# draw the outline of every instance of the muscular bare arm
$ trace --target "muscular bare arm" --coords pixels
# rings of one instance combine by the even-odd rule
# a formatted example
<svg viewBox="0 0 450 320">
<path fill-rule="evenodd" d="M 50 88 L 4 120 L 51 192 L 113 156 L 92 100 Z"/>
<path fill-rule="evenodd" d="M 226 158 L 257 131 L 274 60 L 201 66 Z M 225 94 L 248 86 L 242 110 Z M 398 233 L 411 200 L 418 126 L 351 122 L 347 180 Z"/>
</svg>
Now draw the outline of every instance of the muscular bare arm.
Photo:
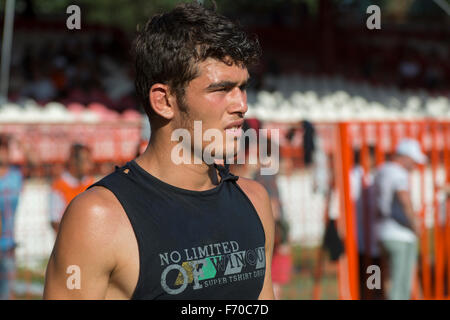
<svg viewBox="0 0 450 320">
<path fill-rule="evenodd" d="M 44 294 L 44 299 L 102 299 L 106 298 L 110 275 L 117 265 L 116 244 L 116 235 L 119 230 L 118 216 L 111 207 L 111 202 L 100 192 L 94 188 L 83 193 L 74 199 L 66 210 L 61 223 L 60 228 L 46 271 Z M 79 269 L 80 288 L 69 289 L 68 278 L 72 275 L 66 272 L 70 266 L 76 266 L 71 271 Z"/>
<path fill-rule="evenodd" d="M 262 290 L 258 299 L 261 300 L 265 300 L 274 299 L 274 293 L 272 284 L 271 271 L 272 260 L 274 241 L 274 220 L 271 207 L 271 202 L 268 194 L 265 188 L 260 184 L 258 182 L 240 177 L 238 181 L 239 185 L 246 194 L 254 206 L 259 216 L 264 228 L 266 240 L 265 244 L 266 262 L 266 269 L 264 282 Z"/>
</svg>

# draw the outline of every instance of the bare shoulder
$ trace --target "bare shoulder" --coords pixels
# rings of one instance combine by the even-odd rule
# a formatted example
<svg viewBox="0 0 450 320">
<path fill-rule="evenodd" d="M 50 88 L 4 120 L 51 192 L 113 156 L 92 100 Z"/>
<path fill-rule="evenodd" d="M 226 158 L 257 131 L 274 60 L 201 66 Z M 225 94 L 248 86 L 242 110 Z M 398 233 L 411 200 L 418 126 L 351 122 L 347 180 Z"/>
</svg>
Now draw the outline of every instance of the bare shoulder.
<svg viewBox="0 0 450 320">
<path fill-rule="evenodd" d="M 57 299 L 80 298 L 97 299 L 108 297 L 118 291 L 109 291 L 111 275 L 117 274 L 117 270 L 124 265 L 125 257 L 130 256 L 129 252 L 134 252 L 132 240 L 130 236 L 131 228 L 119 202 L 109 190 L 101 187 L 95 187 L 80 194 L 70 203 L 63 216 L 55 244 L 47 266 L 44 291 L 44 299 Z M 68 290 L 66 286 L 66 271 L 69 266 L 77 266 L 82 273 L 80 290 Z M 121 295 L 116 294 L 115 296 L 131 296 L 132 289 L 125 286 L 121 286 L 129 289 L 120 291 Z M 132 287 L 132 281 L 121 281 L 125 283 L 131 283 L 130 288 Z"/>
<path fill-rule="evenodd" d="M 247 196 L 252 203 L 256 210 L 264 226 L 266 233 L 273 228 L 274 224 L 273 216 L 271 206 L 270 199 L 267 191 L 264 186 L 260 183 L 256 181 L 247 178 L 239 177 L 237 182 L 238 184 Z"/>
<path fill-rule="evenodd" d="M 83 226 L 85 228 L 94 227 L 98 232 L 111 230 L 120 227 L 120 223 L 124 218 L 123 209 L 119 202 L 112 192 L 105 188 L 101 187 L 93 187 L 74 198 L 68 206 L 61 222 L 61 231 L 71 227 L 79 227 Z M 90 229 L 84 229 L 87 231 Z"/>
<path fill-rule="evenodd" d="M 271 270 L 274 240 L 274 230 L 275 226 L 273 214 L 272 213 L 271 202 L 267 191 L 261 183 L 252 180 L 240 177 L 237 182 L 238 184 L 250 200 L 255 208 L 263 225 L 265 235 L 266 271 L 263 287 L 258 299 L 274 299 L 273 287 L 272 286 Z"/>
<path fill-rule="evenodd" d="M 54 249 L 59 254 L 83 256 L 88 257 L 92 255 L 100 256 L 104 256 L 105 265 L 113 268 L 117 262 L 116 258 L 118 245 L 121 239 L 128 236 L 129 230 L 128 221 L 122 207 L 117 199 L 112 192 L 102 187 L 94 187 L 82 193 L 72 200 L 63 216 Z"/>
<path fill-rule="evenodd" d="M 253 203 L 254 205 L 258 204 L 262 204 L 266 202 L 269 203 L 269 196 L 267 191 L 264 186 L 260 183 L 256 181 L 247 178 L 241 177 L 236 181 L 241 188 L 246 194 Z"/>
</svg>

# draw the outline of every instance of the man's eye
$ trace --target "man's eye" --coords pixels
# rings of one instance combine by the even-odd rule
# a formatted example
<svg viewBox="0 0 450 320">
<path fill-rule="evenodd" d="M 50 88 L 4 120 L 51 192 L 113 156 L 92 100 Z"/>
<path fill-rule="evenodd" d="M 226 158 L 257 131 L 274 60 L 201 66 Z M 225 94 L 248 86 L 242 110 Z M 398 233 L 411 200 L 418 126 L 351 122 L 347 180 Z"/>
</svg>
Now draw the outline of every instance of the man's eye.
<svg viewBox="0 0 450 320">
<path fill-rule="evenodd" d="M 230 88 L 224 87 L 225 88 L 220 88 L 215 91 L 219 92 L 226 92 L 230 91 Z"/>
</svg>

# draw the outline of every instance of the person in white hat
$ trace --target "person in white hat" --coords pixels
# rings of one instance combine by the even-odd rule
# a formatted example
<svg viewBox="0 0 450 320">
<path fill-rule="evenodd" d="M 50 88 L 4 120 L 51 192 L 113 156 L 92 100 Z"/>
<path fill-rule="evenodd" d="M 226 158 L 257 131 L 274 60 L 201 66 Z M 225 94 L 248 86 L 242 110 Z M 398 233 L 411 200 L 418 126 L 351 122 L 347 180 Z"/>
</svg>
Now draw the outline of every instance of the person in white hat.
<svg viewBox="0 0 450 320">
<path fill-rule="evenodd" d="M 417 238 L 419 231 L 419 226 L 412 205 L 410 191 L 409 174 L 417 165 L 426 163 L 427 157 L 422 153 L 419 142 L 412 139 L 404 139 L 397 145 L 395 153 L 390 160 L 383 164 L 377 171 L 375 178 L 376 201 L 378 214 L 377 233 L 379 242 L 388 259 L 390 279 L 390 287 L 387 293 L 387 299 L 402 300 L 410 299 L 411 287 L 413 276 L 413 272 L 417 257 Z"/>
<path fill-rule="evenodd" d="M 427 161 L 427 156 L 422 153 L 420 145 L 417 140 L 411 139 L 403 139 L 398 145 L 396 149 L 396 155 L 405 158 L 402 160 L 406 160 L 406 165 L 410 170 L 412 166 L 413 168 L 417 164 L 425 164 Z"/>
</svg>

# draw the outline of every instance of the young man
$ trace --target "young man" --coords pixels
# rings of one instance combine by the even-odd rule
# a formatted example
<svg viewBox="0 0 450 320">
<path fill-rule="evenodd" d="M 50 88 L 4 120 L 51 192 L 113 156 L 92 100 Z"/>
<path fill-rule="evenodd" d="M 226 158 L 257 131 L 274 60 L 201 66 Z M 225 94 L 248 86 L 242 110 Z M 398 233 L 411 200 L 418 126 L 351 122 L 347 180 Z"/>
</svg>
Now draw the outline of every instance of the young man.
<svg viewBox="0 0 450 320">
<path fill-rule="evenodd" d="M 60 222 L 67 206 L 74 197 L 87 189 L 94 181 L 93 177 L 90 175 L 92 168 L 92 159 L 90 150 L 87 146 L 80 144 L 75 144 L 71 146 L 67 169 L 52 183 L 52 190 L 50 196 L 50 220 L 53 230 L 57 233 L 59 229 Z"/>
<path fill-rule="evenodd" d="M 63 217 L 57 239 L 47 268 L 44 298 L 51 299 L 273 299 L 270 268 L 272 255 L 274 226 L 268 194 L 261 185 L 253 181 L 233 176 L 226 167 L 192 159 L 210 143 L 204 141 L 198 146 L 184 142 L 192 153 L 191 163 L 176 164 L 173 159 L 173 150 L 179 143 L 170 139 L 175 129 L 186 129 L 193 138 L 194 121 L 201 121 L 203 133 L 209 129 L 219 130 L 224 136 L 222 154 L 229 156 L 237 153 L 236 144 L 247 108 L 245 86 L 249 77 L 247 67 L 259 57 L 259 46 L 234 24 L 227 19 L 196 4 L 184 4 L 167 13 L 153 17 L 145 26 L 135 41 L 136 79 L 137 92 L 150 119 L 152 131 L 149 146 L 143 154 L 105 178 L 72 201 Z M 68 267 L 79 271 L 80 284 L 74 276 L 73 289 L 67 288 Z"/>
<path fill-rule="evenodd" d="M 417 237 L 419 233 L 419 225 L 413 210 L 410 193 L 409 172 L 413 170 L 417 164 L 424 164 L 427 159 L 421 150 L 419 143 L 412 139 L 404 139 L 397 145 L 395 154 L 392 159 L 381 166 L 376 172 L 374 186 L 375 184 L 376 203 L 379 214 L 379 220 L 377 224 L 377 237 L 388 256 L 390 279 L 391 285 L 387 297 L 392 300 L 405 300 L 410 298 L 411 288 L 413 277 L 413 272 L 417 257 Z"/>
</svg>

